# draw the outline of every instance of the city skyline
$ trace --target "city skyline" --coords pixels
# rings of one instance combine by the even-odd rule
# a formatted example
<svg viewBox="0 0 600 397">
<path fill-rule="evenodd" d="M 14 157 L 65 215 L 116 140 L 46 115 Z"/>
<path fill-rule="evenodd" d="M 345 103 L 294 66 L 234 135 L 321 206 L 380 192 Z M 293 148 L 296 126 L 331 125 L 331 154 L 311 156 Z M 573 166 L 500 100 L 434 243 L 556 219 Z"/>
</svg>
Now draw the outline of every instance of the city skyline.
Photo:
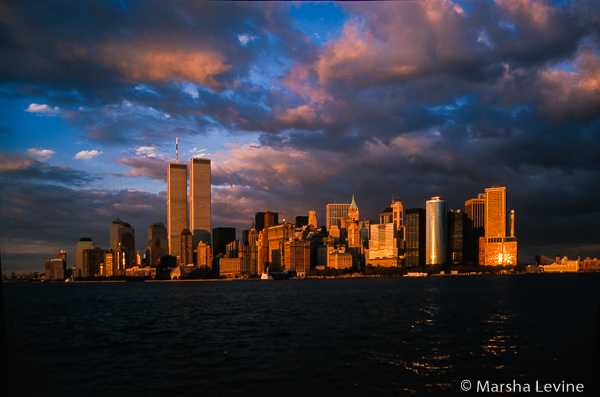
<svg viewBox="0 0 600 397">
<path fill-rule="evenodd" d="M 441 195 L 451 209 L 465 211 L 465 203 L 493 185 L 505 186 L 510 193 L 508 207 L 515 212 L 520 262 L 531 263 L 535 254 L 600 257 L 600 247 L 595 230 L 600 219 L 597 198 L 600 103 L 599 6 L 592 2 L 499 1 L 489 2 L 298 3 L 128 3 L 62 2 L 60 6 L 6 1 L 0 7 L 0 139 L 0 244 L 4 271 L 31 271 L 61 250 L 75 253 L 79 238 L 90 237 L 98 247 L 109 248 L 108 226 L 118 217 L 136 229 L 136 248 L 146 246 L 145 230 L 156 221 L 167 225 L 167 166 L 175 160 L 175 137 L 179 137 L 179 164 L 188 164 L 194 157 L 212 160 L 211 227 L 236 227 L 239 239 L 257 211 L 278 211 L 280 222 L 316 211 L 319 226 L 326 224 L 325 205 L 349 202 L 354 194 L 361 217 L 376 223 L 382 210 L 399 198 L 404 209 L 425 208 L 426 199 Z M 70 267 L 76 255 L 68 254 Z"/>
</svg>

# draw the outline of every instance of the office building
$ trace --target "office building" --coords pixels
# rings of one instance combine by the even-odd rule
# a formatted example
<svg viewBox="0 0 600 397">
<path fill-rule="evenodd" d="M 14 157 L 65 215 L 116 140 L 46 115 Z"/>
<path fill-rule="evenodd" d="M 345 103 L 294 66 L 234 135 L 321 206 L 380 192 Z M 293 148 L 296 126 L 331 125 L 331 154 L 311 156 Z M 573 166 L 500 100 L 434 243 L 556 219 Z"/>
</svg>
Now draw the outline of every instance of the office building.
<svg viewBox="0 0 600 397">
<path fill-rule="evenodd" d="M 236 240 L 236 229 L 231 227 L 219 227 L 213 229 L 213 236 L 212 234 L 213 242 L 213 256 L 215 257 L 220 254 L 225 256 L 226 252 L 226 248 L 228 244 Z"/>
<path fill-rule="evenodd" d="M 179 266 L 193 266 L 193 237 L 191 232 L 189 229 L 185 229 L 181 232 L 180 239 L 180 253 Z"/>
<path fill-rule="evenodd" d="M 440 197 L 436 196 L 426 202 L 426 265 L 445 264 L 448 260 L 447 249 L 448 245 L 447 230 L 447 202 Z"/>
<path fill-rule="evenodd" d="M 359 210 L 355 202 L 354 196 L 353 194 L 351 203 L 348 209 L 348 211 L 347 216 L 351 219 L 355 221 L 359 221 Z"/>
<path fill-rule="evenodd" d="M 468 218 L 468 231 L 467 235 L 468 237 L 467 244 L 468 256 L 467 260 L 478 264 L 479 248 L 479 241 L 481 237 L 485 237 L 485 194 L 478 194 L 478 198 L 475 198 L 465 201 L 465 212 Z"/>
<path fill-rule="evenodd" d="M 169 254 L 168 243 L 168 237 L 167 230 L 164 224 L 160 222 L 155 222 L 148 228 L 147 237 L 146 259 L 147 265 L 154 267 L 161 257 Z"/>
<path fill-rule="evenodd" d="M 84 260 L 83 251 L 87 249 L 94 249 L 95 246 L 91 238 L 87 237 L 83 237 L 78 241 L 76 249 L 77 249 L 76 254 L 75 261 L 75 265 L 73 269 L 73 277 L 87 277 L 84 274 Z"/>
<path fill-rule="evenodd" d="M 303 226 L 307 226 L 309 223 L 309 216 L 302 216 L 298 215 L 297 217 L 296 215 L 296 220 L 295 227 L 298 228 L 302 228 Z"/>
<path fill-rule="evenodd" d="M 210 269 L 212 266 L 212 250 L 210 245 L 200 241 L 197 246 L 196 251 L 196 266 L 201 268 Z"/>
<path fill-rule="evenodd" d="M 284 242 L 284 265 L 282 270 L 295 270 L 299 275 L 308 273 L 310 270 L 310 244 L 309 242 L 293 240 L 291 241 Z"/>
<path fill-rule="evenodd" d="M 505 187 L 494 186 L 485 190 L 485 219 L 484 223 L 485 231 L 485 236 L 483 240 L 484 246 L 480 248 L 480 263 L 491 266 L 502 265 L 517 265 L 517 242 L 514 233 L 514 211 L 509 213 L 507 210 L 507 196 Z"/>
<path fill-rule="evenodd" d="M 255 215 L 255 227 L 258 232 L 260 232 L 264 229 L 273 226 L 278 225 L 278 212 L 264 211 L 266 212 L 257 212 Z"/>
<path fill-rule="evenodd" d="M 332 204 L 326 204 L 326 226 L 327 230 L 330 230 L 332 226 L 339 226 L 340 221 L 344 216 L 348 216 L 348 212 L 350 208 L 351 204 L 339 204 L 336 203 Z"/>
<path fill-rule="evenodd" d="M 172 163 L 168 165 L 168 172 L 167 205 L 168 209 L 167 211 L 168 223 L 167 227 L 169 254 L 176 257 L 180 257 L 180 238 L 182 231 L 188 227 L 187 222 L 187 164 Z"/>
<path fill-rule="evenodd" d="M 201 159 L 195 158 L 190 160 L 189 182 L 190 188 L 189 202 L 190 230 L 193 235 L 193 246 L 196 247 L 200 241 L 210 244 L 211 240 L 211 161 L 208 159 Z"/>
<path fill-rule="evenodd" d="M 425 246 L 426 242 L 425 233 L 425 223 L 426 213 L 425 209 L 419 208 L 415 208 L 406 210 L 405 247 L 406 266 L 410 268 L 423 267 L 425 264 Z"/>
<path fill-rule="evenodd" d="M 403 206 L 400 200 L 397 200 L 392 203 L 391 207 L 393 215 L 393 221 L 395 228 L 396 231 L 399 231 L 404 225 L 404 217 Z"/>
<path fill-rule="evenodd" d="M 313 226 L 314 228 L 318 228 L 318 223 L 317 218 L 316 211 L 309 211 L 309 225 Z"/>
<path fill-rule="evenodd" d="M 390 222 L 391 223 L 377 224 L 370 225 L 371 230 L 369 244 L 366 261 L 370 264 L 370 260 L 378 258 L 389 258 L 398 256 L 397 247 L 397 242 L 395 236 L 394 224 Z"/>
<path fill-rule="evenodd" d="M 467 215 L 459 210 L 455 211 L 450 211 L 448 214 L 448 228 L 449 250 L 449 262 L 453 264 L 458 264 L 462 263 L 466 260 L 467 254 L 466 246 L 468 238 L 468 219 Z"/>
</svg>

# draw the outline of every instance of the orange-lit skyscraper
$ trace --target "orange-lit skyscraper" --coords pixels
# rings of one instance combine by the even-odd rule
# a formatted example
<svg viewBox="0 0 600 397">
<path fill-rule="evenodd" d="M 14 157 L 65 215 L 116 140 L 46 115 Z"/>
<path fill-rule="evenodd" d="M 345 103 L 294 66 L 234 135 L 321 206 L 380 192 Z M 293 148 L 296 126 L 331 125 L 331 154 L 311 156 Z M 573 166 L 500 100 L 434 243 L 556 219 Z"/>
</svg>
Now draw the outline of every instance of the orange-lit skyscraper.
<svg viewBox="0 0 600 397">
<path fill-rule="evenodd" d="M 172 163 L 168 165 L 168 184 L 167 197 L 168 215 L 168 226 L 169 254 L 176 257 L 180 255 L 180 237 L 183 230 L 187 228 L 187 164 Z"/>
<path fill-rule="evenodd" d="M 200 241 L 210 244 L 211 240 L 211 163 L 209 159 L 192 159 L 190 162 L 190 193 L 189 200 L 190 222 L 190 229 L 193 235 L 193 247 L 196 247 Z"/>
<path fill-rule="evenodd" d="M 485 202 L 485 243 L 483 259 L 485 265 L 517 265 L 517 243 L 514 235 L 507 236 L 507 222 L 506 187 L 495 186 L 486 189 Z M 512 218 L 514 220 L 514 212 L 511 212 Z M 511 225 L 511 230 L 514 231 L 514 226 Z"/>
</svg>

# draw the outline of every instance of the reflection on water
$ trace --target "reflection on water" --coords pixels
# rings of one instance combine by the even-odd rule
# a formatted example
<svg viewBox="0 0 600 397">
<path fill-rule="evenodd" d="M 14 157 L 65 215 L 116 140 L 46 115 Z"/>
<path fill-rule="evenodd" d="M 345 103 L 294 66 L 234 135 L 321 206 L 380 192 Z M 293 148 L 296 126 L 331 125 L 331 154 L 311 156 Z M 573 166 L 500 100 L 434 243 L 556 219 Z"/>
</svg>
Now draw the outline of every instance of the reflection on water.
<svg viewBox="0 0 600 397">
<path fill-rule="evenodd" d="M 462 379 L 539 381 L 586 377 L 589 372 L 595 329 L 600 275 L 547 275 L 492 277 L 446 277 L 411 279 L 307 280 L 272 282 L 231 282 L 104 284 L 69 284 L 5 285 L 10 349 L 9 361 L 16 388 L 14 395 L 128 395 L 299 395 L 462 395 L 459 384 Z M 37 382 L 30 382 L 33 373 Z"/>
</svg>

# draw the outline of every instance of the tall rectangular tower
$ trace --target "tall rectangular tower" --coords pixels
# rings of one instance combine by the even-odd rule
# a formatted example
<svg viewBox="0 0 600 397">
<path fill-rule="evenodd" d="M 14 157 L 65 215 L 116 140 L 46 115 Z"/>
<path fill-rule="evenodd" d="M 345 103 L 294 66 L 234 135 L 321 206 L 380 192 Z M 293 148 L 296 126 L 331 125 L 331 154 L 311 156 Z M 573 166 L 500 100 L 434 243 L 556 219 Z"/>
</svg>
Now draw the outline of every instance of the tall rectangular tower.
<svg viewBox="0 0 600 397">
<path fill-rule="evenodd" d="M 211 239 L 211 163 L 209 159 L 197 159 L 195 158 L 190 161 L 190 194 L 189 198 L 190 218 L 190 229 L 193 235 L 193 247 L 195 249 L 200 241 L 210 245 Z"/>
<path fill-rule="evenodd" d="M 187 228 L 187 164 L 170 163 L 168 166 L 168 183 L 167 200 L 168 212 L 168 234 L 169 254 L 176 257 L 180 255 L 180 237 L 183 230 Z"/>
<path fill-rule="evenodd" d="M 506 198 L 506 187 L 493 186 L 495 187 L 485 189 L 486 193 L 485 204 L 485 235 L 486 239 L 495 238 L 502 238 L 506 237 L 506 219 L 507 215 Z"/>
<path fill-rule="evenodd" d="M 443 264 L 448 260 L 447 250 L 448 246 L 447 231 L 447 202 L 437 195 L 430 200 L 426 201 L 426 265 Z"/>
<path fill-rule="evenodd" d="M 482 258 L 485 265 L 513 265 L 517 264 L 517 244 L 516 239 L 513 234 L 514 227 L 512 224 L 508 232 L 511 236 L 507 236 L 507 212 L 506 187 L 495 186 L 486 189 L 485 206 L 485 243 Z"/>
<path fill-rule="evenodd" d="M 326 204 L 326 227 L 328 231 L 333 226 L 339 226 L 340 221 L 344 216 L 348 216 L 348 212 L 350 208 L 351 204 L 339 204 L 336 203 L 332 204 Z"/>
<path fill-rule="evenodd" d="M 406 266 L 409 268 L 421 267 L 425 265 L 425 246 L 426 242 L 425 233 L 425 219 L 426 213 L 425 209 L 420 208 L 406 209 L 406 231 L 405 242 L 406 256 Z"/>
<path fill-rule="evenodd" d="M 467 260 L 478 264 L 479 250 L 479 241 L 481 237 L 485 237 L 485 194 L 479 194 L 477 198 L 470 199 L 465 202 L 465 212 L 468 218 L 468 229 L 465 237 L 468 238 L 467 244 L 467 253 L 468 257 Z"/>
</svg>

